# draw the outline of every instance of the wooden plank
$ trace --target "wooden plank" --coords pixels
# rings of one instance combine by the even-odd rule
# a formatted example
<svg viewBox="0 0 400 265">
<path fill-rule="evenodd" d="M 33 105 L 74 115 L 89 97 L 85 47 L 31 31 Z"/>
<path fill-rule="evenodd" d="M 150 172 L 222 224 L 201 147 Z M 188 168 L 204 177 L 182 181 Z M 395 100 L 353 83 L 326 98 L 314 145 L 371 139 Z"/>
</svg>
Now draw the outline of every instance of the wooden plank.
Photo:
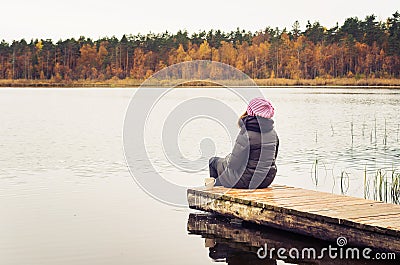
<svg viewBox="0 0 400 265">
<path fill-rule="evenodd" d="M 299 211 L 294 209 L 274 206 L 275 205 L 260 203 L 251 203 L 251 207 L 257 207 L 287 214 L 291 215 L 295 215 L 318 221 L 328 222 L 336 224 L 343 224 L 348 223 L 348 225 L 358 228 L 363 229 L 374 231 L 377 231 L 385 233 L 392 233 L 392 232 L 396 233 L 396 231 L 388 230 L 373 226 L 365 225 L 361 223 L 357 223 L 350 220 L 343 219 L 336 216 L 329 216 L 312 213 L 313 212 Z M 195 191 L 188 191 L 194 193 L 200 196 L 204 196 L 206 198 L 206 203 L 207 203 L 213 200 L 221 200 L 229 202 L 237 202 L 244 205 L 249 205 L 248 201 L 235 200 L 235 199 L 229 196 L 220 196 L 216 197 L 217 199 L 213 198 L 210 192 L 205 193 L 200 190 Z"/>
<path fill-rule="evenodd" d="M 346 196 L 282 186 L 272 187 L 267 189 L 253 190 L 247 190 L 227 189 L 219 187 L 209 190 L 188 190 L 188 201 L 191 208 L 214 212 L 243 219 L 253 222 L 276 227 L 321 238 L 332 238 L 347 231 L 354 240 L 361 236 L 360 242 L 373 245 L 387 247 L 397 244 L 400 253 L 400 212 L 400 206 Z M 372 238 L 381 238 L 375 244 Z M 386 239 L 390 244 L 383 244 Z"/>
<path fill-rule="evenodd" d="M 248 194 L 253 192 L 234 192 L 233 195 L 231 191 L 223 193 L 222 191 L 219 195 L 227 197 L 226 199 L 234 200 L 238 200 L 251 202 L 253 201 L 259 203 L 271 203 L 288 206 L 294 206 L 298 205 L 302 206 L 307 205 L 315 205 L 319 203 L 326 205 L 330 204 L 347 205 L 345 204 L 354 205 L 361 205 L 363 204 L 371 206 L 379 206 L 381 211 L 382 207 L 387 207 L 384 203 L 366 200 L 358 198 L 352 198 L 352 197 L 329 194 L 324 194 L 325 196 L 321 197 L 321 194 L 315 197 L 302 196 L 299 198 L 294 199 L 275 194 L 275 197 L 269 196 L 262 196 L 260 195 L 268 194 L 272 191 L 266 189 L 265 192 L 259 191 L 256 195 Z M 396 207 L 400 210 L 400 206 L 395 205 L 391 205 L 391 208 Z M 207 192 L 211 194 L 218 195 L 216 192 L 210 193 L 209 191 Z M 330 198 L 325 198 L 330 195 Z M 241 193 L 245 193 L 244 195 Z M 331 200 L 331 198 L 335 200 Z"/>
<path fill-rule="evenodd" d="M 231 216 L 252 222 L 302 234 L 311 236 L 322 239 L 335 241 L 338 236 L 344 235 L 353 245 L 369 246 L 382 249 L 400 252 L 400 240 L 398 236 L 387 235 L 380 233 L 369 233 L 363 230 L 347 226 L 322 221 L 318 221 L 303 217 L 261 208 L 245 205 L 235 202 L 220 200 L 213 200 L 212 203 L 206 204 L 201 203 L 196 205 L 195 201 L 196 197 L 188 193 L 188 199 L 192 208 L 218 213 L 224 215 Z M 378 232 L 380 229 L 376 228 Z"/>
<path fill-rule="evenodd" d="M 370 202 L 377 202 L 352 197 L 339 195 L 335 195 L 328 193 L 322 193 L 325 196 L 321 197 L 321 193 L 322 192 L 309 191 L 297 188 L 291 188 L 289 192 L 281 189 L 283 188 L 276 189 L 273 186 L 272 188 L 260 191 L 248 190 L 226 189 L 224 190 L 220 188 L 216 188 L 212 192 L 217 195 L 218 194 L 220 195 L 233 196 L 237 198 L 252 200 L 257 200 L 258 202 L 275 200 L 281 202 L 288 201 L 294 204 L 293 202 L 301 201 L 302 206 L 308 201 L 312 204 L 311 200 L 314 200 L 316 203 L 318 200 L 325 201 L 329 201 L 336 200 L 337 202 L 356 201 L 362 204 Z"/>
<path fill-rule="evenodd" d="M 338 201 L 333 201 L 330 199 L 322 199 L 318 201 L 297 201 L 293 203 L 283 203 L 282 206 L 295 207 L 299 209 L 305 208 L 303 209 L 316 209 L 327 208 L 331 209 L 340 208 L 353 208 L 358 206 L 365 205 L 366 206 L 371 204 L 368 202 L 357 200 L 351 201 L 349 200 L 337 202 Z"/>
<path fill-rule="evenodd" d="M 269 206 L 282 207 L 284 206 L 288 209 L 294 210 L 298 210 L 300 209 L 294 205 L 290 203 L 287 203 L 283 205 L 278 202 L 282 199 L 274 200 L 269 198 L 267 199 L 254 199 L 254 197 L 250 196 L 244 199 L 245 200 L 251 200 L 254 202 L 264 204 L 268 204 Z M 328 212 L 325 207 L 328 204 L 324 202 L 326 201 L 325 200 L 329 201 L 329 199 L 323 199 L 324 203 L 322 206 L 318 205 L 314 205 L 315 208 L 316 206 L 316 212 L 321 209 L 325 212 L 323 213 L 329 214 L 329 210 Z M 350 198 L 351 203 L 352 201 L 363 204 L 368 204 L 369 206 L 369 202 L 362 199 L 352 198 Z M 337 197 L 338 201 L 342 201 L 345 202 L 350 201 L 346 198 L 342 197 Z M 341 216 L 331 215 L 329 215 L 330 217 L 338 219 L 342 219 Z M 303 211 L 305 212 L 314 213 L 314 211 Z M 288 198 L 284 199 L 283 199 L 286 203 L 288 199 Z M 305 201 L 309 200 L 306 196 Z M 302 206 L 303 206 L 301 202 L 300 204 Z M 305 209 L 301 209 L 299 210 L 304 210 Z M 326 215 L 322 215 L 320 216 L 324 216 Z M 240 202 L 244 203 L 243 201 Z"/>
<path fill-rule="evenodd" d="M 287 193 L 278 192 L 273 188 L 260 191 L 256 192 L 250 190 L 246 190 L 238 192 L 237 190 L 230 190 L 223 195 L 230 196 L 234 196 L 243 200 L 247 200 L 256 201 L 262 203 L 264 202 L 267 203 L 275 202 L 289 206 L 302 205 L 300 206 L 311 204 L 309 205 L 313 205 L 319 203 L 323 203 L 324 205 L 327 203 L 335 203 L 354 205 L 370 204 L 373 206 L 385 207 L 385 203 L 368 200 L 346 196 L 330 194 L 331 193 L 324 193 L 299 189 L 296 188 L 296 190 L 301 190 L 301 193 L 297 192 L 293 193 L 291 191 L 292 197 L 285 196 Z M 394 205 L 400 211 L 400 206 Z M 321 198 L 321 193 L 323 195 Z M 390 206 L 393 208 L 393 205 Z M 298 197 L 300 198 L 293 198 Z"/>
<path fill-rule="evenodd" d="M 398 213 L 396 214 L 384 215 L 376 216 L 370 217 L 372 216 L 366 217 L 361 217 L 353 218 L 353 220 L 357 221 L 361 221 L 378 220 L 392 220 L 396 221 L 396 220 L 400 221 L 400 214 Z"/>
<path fill-rule="evenodd" d="M 398 215 L 388 215 L 384 216 L 378 216 L 366 218 L 367 217 L 354 219 L 361 223 L 365 223 L 377 226 L 389 226 L 393 228 L 391 229 L 395 229 L 400 230 L 400 216 Z"/>
<path fill-rule="evenodd" d="M 326 211 L 317 210 L 315 211 L 308 211 L 311 213 L 317 214 L 322 216 L 331 217 L 331 218 L 335 217 L 339 219 L 346 220 L 344 219 L 352 220 L 363 217 L 365 218 L 369 218 L 384 215 L 393 215 L 398 213 L 389 212 L 385 213 L 367 213 L 362 211 L 346 212 L 338 210 Z"/>
<path fill-rule="evenodd" d="M 350 211 L 354 212 L 358 212 L 363 211 L 361 212 L 378 213 L 386 213 L 391 212 L 396 213 L 400 213 L 400 211 L 394 207 L 392 207 L 382 204 L 373 204 L 367 203 L 369 204 L 360 204 L 356 206 L 358 207 L 353 207 L 353 205 L 344 205 L 343 207 L 339 207 L 339 205 L 333 206 L 332 205 L 332 209 L 336 208 L 340 210 L 341 209 L 343 209 L 343 212 Z M 329 207 L 324 208 L 323 209 L 324 205 L 316 204 L 314 208 L 312 205 L 307 205 L 302 208 L 307 209 L 317 208 L 317 210 L 319 205 L 321 211 L 329 210 Z"/>
<path fill-rule="evenodd" d="M 332 198 L 323 198 L 322 199 L 320 195 L 315 195 L 311 194 L 303 193 L 302 194 L 298 193 L 290 195 L 280 193 L 272 192 L 266 191 L 268 192 L 257 194 L 235 194 L 227 193 L 223 195 L 228 196 L 233 196 L 237 198 L 245 199 L 250 200 L 256 200 L 261 202 L 264 201 L 268 202 L 273 201 L 289 202 L 294 203 L 300 202 L 304 203 L 306 202 L 313 201 L 318 202 L 319 200 L 324 201 L 332 201 Z M 350 201 L 348 200 L 343 198 L 339 198 L 340 201 Z"/>
<path fill-rule="evenodd" d="M 327 203 L 336 204 L 341 204 L 343 203 L 352 205 L 357 204 L 370 204 L 370 202 L 366 202 L 362 200 L 354 199 L 356 200 L 350 200 L 342 198 L 336 199 L 338 200 L 333 201 L 332 198 L 322 198 L 319 196 L 304 196 L 296 198 L 295 199 L 291 197 L 287 198 L 288 197 L 279 198 L 281 197 L 268 198 L 270 197 L 263 198 L 259 198 L 251 196 L 249 196 L 248 199 L 255 200 L 262 202 L 276 202 L 285 204 L 290 205 L 308 205 L 323 204 Z"/>
</svg>

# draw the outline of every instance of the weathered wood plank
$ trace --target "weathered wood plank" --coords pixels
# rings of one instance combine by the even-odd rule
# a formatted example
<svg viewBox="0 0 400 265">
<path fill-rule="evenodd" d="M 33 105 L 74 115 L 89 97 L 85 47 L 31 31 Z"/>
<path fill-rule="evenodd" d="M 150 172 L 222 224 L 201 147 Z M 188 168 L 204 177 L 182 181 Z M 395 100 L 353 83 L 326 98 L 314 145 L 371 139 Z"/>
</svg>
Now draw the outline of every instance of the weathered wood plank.
<svg viewBox="0 0 400 265">
<path fill-rule="evenodd" d="M 251 197 L 241 196 L 236 196 L 236 194 L 248 193 L 249 194 L 254 193 L 254 191 L 245 190 L 243 191 L 225 189 L 225 194 L 224 192 L 224 188 L 217 188 L 218 192 L 214 193 L 209 191 L 203 190 L 197 190 L 198 194 L 203 194 L 210 198 L 218 198 L 229 201 L 236 202 L 257 207 L 267 208 L 271 208 L 277 211 L 283 211 L 291 214 L 295 214 L 306 217 L 318 219 L 318 220 L 334 222 L 335 223 L 346 222 L 346 216 L 341 216 L 327 212 L 321 213 L 316 213 L 312 211 L 300 210 L 295 207 L 291 206 L 285 206 L 285 207 L 269 200 L 257 200 Z M 321 194 L 325 196 L 330 197 L 339 201 L 344 199 L 355 200 L 362 202 L 366 202 L 372 204 L 378 204 L 384 206 L 385 204 L 378 202 L 370 201 L 357 198 L 353 198 L 348 196 L 336 195 L 331 194 L 327 193 L 321 193 L 320 196 L 322 198 Z M 262 190 L 258 190 L 257 193 L 262 194 Z M 278 194 L 274 194 L 275 198 L 278 198 Z M 270 192 L 270 188 L 264 190 Z M 391 207 L 396 207 L 396 205 L 391 205 Z M 381 226 L 384 228 L 387 226 Z M 400 209 L 398 205 L 398 209 Z"/>
<path fill-rule="evenodd" d="M 315 210 L 316 206 L 313 210 L 308 207 L 303 208 L 303 210 L 314 213 L 323 215 L 324 216 L 337 216 L 343 219 L 352 218 L 369 217 L 387 215 L 395 215 L 400 213 L 396 210 L 385 209 L 381 211 L 372 210 L 364 209 L 351 209 L 347 207 L 339 208 L 330 208 Z"/>
<path fill-rule="evenodd" d="M 313 191 L 309 191 L 303 189 L 280 186 L 276 188 L 273 186 L 267 189 L 257 190 L 231 190 L 219 187 L 209 190 L 194 189 L 188 190 L 188 196 L 189 206 L 196 209 L 213 212 L 283 229 L 324 239 L 335 240 L 339 235 L 343 235 L 356 243 L 400 252 L 400 206 L 345 196 Z"/>
</svg>

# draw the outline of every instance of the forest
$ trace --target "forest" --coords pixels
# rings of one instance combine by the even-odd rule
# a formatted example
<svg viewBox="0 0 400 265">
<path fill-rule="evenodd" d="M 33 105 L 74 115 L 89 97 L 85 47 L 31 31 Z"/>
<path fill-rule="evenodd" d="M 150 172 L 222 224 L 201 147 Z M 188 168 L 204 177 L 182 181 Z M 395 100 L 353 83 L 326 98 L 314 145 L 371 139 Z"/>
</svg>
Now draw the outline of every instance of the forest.
<svg viewBox="0 0 400 265">
<path fill-rule="evenodd" d="M 384 21 L 377 21 L 376 15 L 369 15 L 363 20 L 356 17 L 346 19 L 344 23 L 331 28 L 326 28 L 318 22 L 308 22 L 303 32 L 297 20 L 290 29 L 266 28 L 257 32 L 251 32 L 239 29 L 228 33 L 218 30 L 202 31 L 191 34 L 183 30 L 173 34 L 168 32 L 143 35 L 125 35 L 119 39 L 115 37 L 106 37 L 96 40 L 84 37 L 77 39 L 72 38 L 55 42 L 49 39 L 15 40 L 10 43 L 3 40 L 0 44 L 0 80 L 45 80 L 62 83 L 80 80 L 104 81 L 109 80 L 142 80 L 170 65 L 181 62 L 200 59 L 222 62 L 237 68 L 255 79 L 283 79 L 300 80 L 347 78 L 362 79 L 400 79 L 400 13 L 396 12 Z"/>
</svg>

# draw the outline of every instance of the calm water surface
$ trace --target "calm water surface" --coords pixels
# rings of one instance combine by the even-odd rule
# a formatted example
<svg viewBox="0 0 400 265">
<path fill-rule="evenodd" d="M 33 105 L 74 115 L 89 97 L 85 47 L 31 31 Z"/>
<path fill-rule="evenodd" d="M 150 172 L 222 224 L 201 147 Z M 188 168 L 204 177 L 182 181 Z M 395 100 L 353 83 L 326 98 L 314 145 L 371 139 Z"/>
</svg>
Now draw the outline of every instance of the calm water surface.
<svg viewBox="0 0 400 265">
<path fill-rule="evenodd" d="M 122 143 L 123 122 L 126 109 L 136 89 L 0 89 L 0 264 L 213 264 L 210 248 L 205 247 L 204 231 L 192 227 L 197 223 L 203 224 L 204 220 L 191 216 L 192 210 L 167 206 L 149 197 L 135 184 L 125 164 Z M 400 90 L 328 89 L 264 89 L 263 94 L 274 102 L 277 111 L 275 120 L 281 143 L 278 161 L 279 171 L 275 183 L 364 197 L 364 171 L 372 177 L 377 170 L 399 170 Z M 189 157 L 196 155 L 199 149 L 192 144 L 213 133 L 218 155 L 224 155 L 232 149 L 223 128 L 194 125 L 182 132 L 184 137 L 180 141 L 182 152 Z M 183 173 L 158 157 L 157 135 L 149 134 L 148 150 L 160 172 L 173 181 L 199 185 L 207 174 L 206 170 L 192 175 L 190 179 Z M 219 96 L 221 100 L 237 106 L 239 114 L 244 105 L 232 96 Z M 176 105 L 183 99 L 179 96 L 167 99 L 168 104 Z M 347 177 L 343 187 L 340 177 L 343 173 Z M 287 242 L 287 235 L 282 235 L 281 242 Z"/>
</svg>

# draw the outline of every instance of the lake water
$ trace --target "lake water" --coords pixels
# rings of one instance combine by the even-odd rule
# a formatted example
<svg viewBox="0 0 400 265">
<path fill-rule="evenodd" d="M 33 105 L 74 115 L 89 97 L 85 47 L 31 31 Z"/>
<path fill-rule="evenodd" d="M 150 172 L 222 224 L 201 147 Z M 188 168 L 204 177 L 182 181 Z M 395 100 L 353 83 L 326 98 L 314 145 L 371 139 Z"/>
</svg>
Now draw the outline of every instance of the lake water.
<svg viewBox="0 0 400 265">
<path fill-rule="evenodd" d="M 188 235 L 194 217 L 188 217 L 193 211 L 186 208 L 169 206 L 153 199 L 140 189 L 132 178 L 125 163 L 122 139 L 125 111 L 136 89 L 0 89 L 0 264 L 7 264 L 194 264 L 212 264 L 209 249 L 205 247 L 201 232 Z M 365 90 L 360 88 L 335 89 L 280 88 L 276 89 L 262 89 L 263 94 L 272 100 L 276 109 L 275 125 L 280 138 L 280 147 L 276 183 L 360 197 L 365 195 L 364 175 L 366 171 L 370 187 L 369 196 L 373 198 L 372 185 L 378 169 L 390 176 L 393 170 L 400 170 L 400 117 L 400 90 L 388 89 Z M 223 156 L 231 150 L 231 144 L 222 127 L 215 126 L 209 120 L 189 125 L 182 130 L 182 137 L 179 141 L 182 152 L 190 158 L 198 156 L 200 139 L 211 135 L 215 142 L 217 155 Z M 190 175 L 169 164 L 160 154 L 157 130 L 150 130 L 147 147 L 153 164 L 166 179 L 181 184 L 200 185 L 207 173 L 205 169 Z M 150 128 L 157 127 L 157 120 L 166 115 L 168 107 L 179 104 L 185 96 L 168 97 L 154 117 L 148 119 L 154 121 Z M 219 95 L 218 99 L 232 105 L 240 113 L 244 105 L 232 96 Z"/>
</svg>

